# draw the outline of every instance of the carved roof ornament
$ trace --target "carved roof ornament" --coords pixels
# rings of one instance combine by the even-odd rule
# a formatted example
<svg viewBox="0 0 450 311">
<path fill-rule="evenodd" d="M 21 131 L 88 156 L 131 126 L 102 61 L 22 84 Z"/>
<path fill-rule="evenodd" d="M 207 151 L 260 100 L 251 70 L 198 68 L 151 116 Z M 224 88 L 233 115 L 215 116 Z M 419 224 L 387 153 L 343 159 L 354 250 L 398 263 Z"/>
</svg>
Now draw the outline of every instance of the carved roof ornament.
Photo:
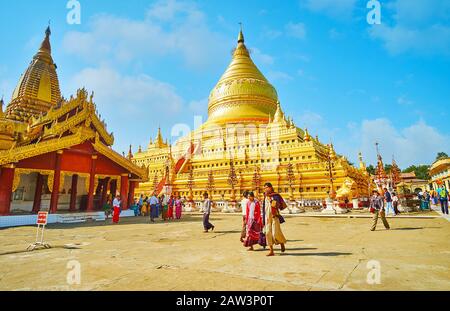
<svg viewBox="0 0 450 311">
<path fill-rule="evenodd" d="M 310 134 L 309 136 L 308 130 L 309 129 L 305 128 L 304 137 L 305 138 L 303 138 L 305 142 L 309 142 L 311 139 Z"/>
</svg>

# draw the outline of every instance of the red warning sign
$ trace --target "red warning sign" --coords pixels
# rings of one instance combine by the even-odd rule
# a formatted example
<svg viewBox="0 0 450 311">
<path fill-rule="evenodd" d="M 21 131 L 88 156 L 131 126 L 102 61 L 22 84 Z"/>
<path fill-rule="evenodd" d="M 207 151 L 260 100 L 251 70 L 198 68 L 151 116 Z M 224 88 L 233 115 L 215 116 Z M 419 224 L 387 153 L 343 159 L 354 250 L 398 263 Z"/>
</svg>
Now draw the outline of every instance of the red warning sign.
<svg viewBox="0 0 450 311">
<path fill-rule="evenodd" d="M 37 223 L 39 225 L 46 225 L 47 223 L 48 216 L 48 212 L 38 212 Z"/>
</svg>

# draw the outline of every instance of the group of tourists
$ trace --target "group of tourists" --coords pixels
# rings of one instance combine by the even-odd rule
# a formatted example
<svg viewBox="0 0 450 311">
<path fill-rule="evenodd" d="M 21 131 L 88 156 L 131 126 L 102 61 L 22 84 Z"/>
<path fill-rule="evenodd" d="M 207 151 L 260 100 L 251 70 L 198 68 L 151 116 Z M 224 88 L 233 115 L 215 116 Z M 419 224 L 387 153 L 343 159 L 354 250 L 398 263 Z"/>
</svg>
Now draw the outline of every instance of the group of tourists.
<svg viewBox="0 0 450 311">
<path fill-rule="evenodd" d="M 264 184 L 264 198 L 260 202 L 255 196 L 254 192 L 244 191 L 241 203 L 242 211 L 242 228 L 240 240 L 243 244 L 250 251 L 254 250 L 254 245 L 258 244 L 263 247 L 269 246 L 269 252 L 266 256 L 274 256 L 274 245 L 280 245 L 281 252 L 285 252 L 285 245 L 287 241 L 281 229 L 281 224 L 286 222 L 280 212 L 286 208 L 287 206 L 281 195 L 275 192 L 271 183 Z"/>
<path fill-rule="evenodd" d="M 158 198 L 155 191 L 150 197 L 144 197 L 142 194 L 139 199 L 136 203 L 135 215 L 144 216 L 149 216 L 151 222 L 153 222 L 160 217 L 161 217 L 163 221 L 168 221 L 176 219 L 178 220 L 181 219 L 183 207 L 185 204 L 185 198 L 184 200 L 179 196 L 170 195 L 170 196 L 164 194 L 159 197 Z"/>
<path fill-rule="evenodd" d="M 150 197 L 144 197 L 142 194 L 139 199 L 135 199 L 130 209 L 134 211 L 135 216 L 149 216 L 151 222 L 155 222 L 155 220 L 161 216 L 162 220 L 167 221 L 177 219 L 177 220 L 181 219 L 183 207 L 185 205 L 185 201 L 179 196 L 172 195 L 168 196 L 162 195 L 158 198 L 154 192 Z M 108 197 L 103 207 L 107 219 L 112 215 L 112 220 L 115 224 L 119 222 L 121 211 L 122 213 L 122 201 L 120 195 L 116 195 L 114 199 Z"/>
<path fill-rule="evenodd" d="M 426 189 L 423 193 L 422 191 L 418 193 L 418 198 L 420 201 L 420 209 L 422 210 L 429 209 L 431 204 L 436 205 L 440 204 L 442 213 L 448 216 L 448 210 L 449 192 L 444 185 L 440 185 L 436 190 L 431 190 L 429 193 Z"/>
</svg>

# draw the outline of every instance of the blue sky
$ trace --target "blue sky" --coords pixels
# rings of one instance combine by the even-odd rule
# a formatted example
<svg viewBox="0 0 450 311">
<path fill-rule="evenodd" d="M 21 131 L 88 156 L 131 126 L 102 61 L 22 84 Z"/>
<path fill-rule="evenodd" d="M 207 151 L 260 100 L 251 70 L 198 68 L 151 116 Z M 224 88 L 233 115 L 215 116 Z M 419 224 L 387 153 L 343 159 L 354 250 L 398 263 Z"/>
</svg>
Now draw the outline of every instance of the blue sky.
<svg viewBox="0 0 450 311">
<path fill-rule="evenodd" d="M 98 109 L 116 136 L 115 150 L 126 151 L 129 144 L 146 146 L 160 124 L 165 137 L 170 138 L 171 128 L 175 123 L 186 123 L 193 128 L 194 115 L 201 115 L 206 119 L 208 95 L 229 63 L 239 28 L 238 22 L 242 22 L 247 45 L 256 64 L 277 89 L 284 111 L 291 116 L 299 127 L 307 127 L 312 135 L 318 135 L 324 143 L 333 142 L 338 152 L 356 162 L 358 151 L 362 151 L 367 163 L 376 163 L 374 142 L 378 140 L 384 157 L 388 163 L 394 154 L 400 166 L 432 162 L 439 151 L 450 153 L 449 109 L 450 91 L 450 2 L 443 0 L 401 0 L 381 1 L 381 25 L 368 25 L 366 0 L 319 0 L 289 1 L 260 0 L 234 1 L 155 1 L 133 0 L 127 1 L 81 0 L 81 25 L 67 24 L 67 1 L 1 1 L 0 93 L 8 101 L 19 78 L 38 48 L 50 18 L 52 29 L 52 55 L 57 64 L 62 93 L 67 98 L 82 86 L 94 91 Z"/>
</svg>

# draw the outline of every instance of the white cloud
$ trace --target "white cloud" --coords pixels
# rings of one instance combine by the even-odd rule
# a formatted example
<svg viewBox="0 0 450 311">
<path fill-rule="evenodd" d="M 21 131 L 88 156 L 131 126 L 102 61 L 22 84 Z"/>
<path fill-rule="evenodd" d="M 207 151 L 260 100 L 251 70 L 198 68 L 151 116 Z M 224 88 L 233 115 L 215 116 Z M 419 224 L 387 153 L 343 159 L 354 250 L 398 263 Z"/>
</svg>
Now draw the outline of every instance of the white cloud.
<svg viewBox="0 0 450 311">
<path fill-rule="evenodd" d="M 306 29 L 304 23 L 297 23 L 289 22 L 285 27 L 287 35 L 296 38 L 301 39 L 305 39 L 306 35 Z"/>
<path fill-rule="evenodd" d="M 270 55 L 266 54 L 262 52 L 257 48 L 251 48 L 252 57 L 257 65 L 259 64 L 268 65 L 272 65 L 274 62 L 274 58 Z"/>
<path fill-rule="evenodd" d="M 95 98 L 98 105 L 105 111 L 112 109 L 117 110 L 123 109 L 118 115 L 123 118 L 123 114 L 133 116 L 143 111 L 155 111 L 171 113 L 175 113 L 180 112 L 183 105 L 183 100 L 176 92 L 175 88 L 171 85 L 167 83 L 161 82 L 147 75 L 129 76 L 122 75 L 110 68 L 106 67 L 98 68 L 87 68 L 74 75 L 70 84 L 73 86 L 84 86 L 88 89 L 95 91 Z"/>
<path fill-rule="evenodd" d="M 297 121 L 296 124 L 301 127 L 304 128 L 308 128 L 309 130 L 313 129 L 317 129 L 322 125 L 323 121 L 323 117 L 315 112 L 307 111 L 303 113 L 302 113 L 300 117 Z"/>
<path fill-rule="evenodd" d="M 388 4 L 383 14 L 387 14 L 391 9 L 394 20 L 390 23 L 384 21 L 389 19 L 382 17 L 382 25 L 375 25 L 370 27 L 368 31 L 371 37 L 382 41 L 386 50 L 393 55 L 396 55 L 407 52 L 413 52 L 419 54 L 428 54 L 432 55 L 437 54 L 450 55 L 450 27 L 448 23 L 450 15 L 450 2 L 446 0 L 432 0 L 428 1 L 418 0 L 397 0 Z"/>
<path fill-rule="evenodd" d="M 63 47 L 67 53 L 79 56 L 90 62 L 95 63 L 109 59 L 126 63 L 138 57 L 145 57 L 146 62 L 158 57 L 169 55 L 180 56 L 188 66 L 193 68 L 206 67 L 214 63 L 219 55 L 226 55 L 229 49 L 229 44 L 223 36 L 210 30 L 207 24 L 205 15 L 192 4 L 172 0 L 168 1 L 160 1 L 153 5 L 142 20 L 133 20 L 105 14 L 97 15 L 90 20 L 90 31 L 86 32 L 71 31 L 66 34 L 63 40 Z"/>
<path fill-rule="evenodd" d="M 124 75 L 108 67 L 104 66 L 97 68 L 87 68 L 74 75 L 68 84 L 68 90 L 67 94 L 74 93 L 77 88 L 85 86 L 88 91 L 94 90 L 94 100 L 100 113 L 108 125 L 108 130 L 114 132 L 116 140 L 115 147 L 122 151 L 130 143 L 137 144 L 143 140 L 149 139 L 158 123 L 168 125 L 175 123 L 180 117 L 181 113 L 185 107 L 185 102 L 181 96 L 177 94 L 175 87 L 167 83 L 159 81 L 147 75 L 134 76 Z"/>
<path fill-rule="evenodd" d="M 279 37 L 283 34 L 281 31 L 270 29 L 268 29 L 264 31 L 262 35 L 263 35 L 264 38 L 267 38 L 271 40 L 275 39 Z"/>
<path fill-rule="evenodd" d="M 386 119 L 376 119 L 362 121 L 360 138 L 361 150 L 368 156 L 371 162 L 375 162 L 376 157 L 374 143 L 379 141 L 382 154 L 387 161 L 391 161 L 392 155 L 395 155 L 396 160 L 399 165 L 404 168 L 413 164 L 430 164 L 434 159 L 437 152 L 444 151 L 448 152 L 450 137 L 439 132 L 438 130 L 422 121 L 402 129 L 396 129 L 390 121 Z"/>
<path fill-rule="evenodd" d="M 267 75 L 268 80 L 272 82 L 281 81 L 281 82 L 285 82 L 293 80 L 293 77 L 287 73 L 286 72 L 278 71 L 269 71 Z"/>
<path fill-rule="evenodd" d="M 333 28 L 329 30 L 329 38 L 332 40 L 338 40 L 344 38 L 344 33 L 340 32 L 334 28 Z"/>
<path fill-rule="evenodd" d="M 421 54 L 443 54 L 450 55 L 450 27 L 436 24 L 425 28 L 411 28 L 396 24 L 395 26 L 378 25 L 370 28 L 369 32 L 372 38 L 379 39 L 384 42 L 384 46 L 390 54 L 397 55 L 405 52 L 412 51 Z"/>
<path fill-rule="evenodd" d="M 336 151 L 346 156 L 355 163 L 358 163 L 357 154 L 361 151 L 367 164 L 376 164 L 377 154 L 376 156 L 375 142 L 380 143 L 380 152 L 385 162 L 390 163 L 393 155 L 401 168 L 405 168 L 414 164 L 431 164 L 434 160 L 437 153 L 441 151 L 450 152 L 448 142 L 450 139 L 449 134 L 441 133 L 435 128 L 427 124 L 423 121 L 401 128 L 396 127 L 394 123 L 390 120 L 385 118 L 370 120 L 364 120 L 360 123 L 353 123 L 347 126 L 348 133 L 341 133 L 336 142 Z"/>
<path fill-rule="evenodd" d="M 7 105 L 8 104 L 13 92 L 13 86 L 11 82 L 11 81 L 4 79 L 6 80 L 0 80 L 0 98 L 3 97 L 4 99 L 5 105 Z M 5 106 L 4 109 L 6 108 Z"/>
<path fill-rule="evenodd" d="M 198 100 L 194 100 L 189 102 L 189 109 L 194 113 L 198 115 L 202 115 L 206 113 L 208 109 L 208 98 L 204 98 L 206 99 Z"/>
<path fill-rule="evenodd" d="M 397 103 L 400 105 L 404 105 L 409 106 L 413 104 L 413 101 L 409 99 L 404 95 L 402 95 L 397 98 Z"/>
<path fill-rule="evenodd" d="M 358 152 L 363 152 L 364 160 L 367 164 L 376 164 L 377 158 L 375 146 L 375 142 L 380 143 L 380 151 L 386 163 L 390 163 L 393 155 L 401 168 L 405 168 L 414 164 L 431 164 L 434 160 L 437 153 L 441 151 L 450 153 L 450 137 L 448 133 L 442 133 L 434 127 L 421 120 L 413 124 L 403 127 L 399 127 L 391 120 L 383 118 L 349 122 L 345 128 L 333 128 L 326 118 L 316 112 L 310 111 L 305 111 L 298 114 L 295 121 L 296 125 L 302 128 L 308 128 L 309 132 L 314 137 L 317 133 L 321 142 L 326 144 L 332 141 L 334 144 L 337 152 L 348 158 L 352 163 L 358 163 Z"/>
<path fill-rule="evenodd" d="M 347 18 L 351 16 L 356 4 L 356 0 L 301 0 L 300 2 L 301 6 L 305 7 L 310 10 L 314 12 L 319 12 L 332 17 L 337 18 Z"/>
</svg>

